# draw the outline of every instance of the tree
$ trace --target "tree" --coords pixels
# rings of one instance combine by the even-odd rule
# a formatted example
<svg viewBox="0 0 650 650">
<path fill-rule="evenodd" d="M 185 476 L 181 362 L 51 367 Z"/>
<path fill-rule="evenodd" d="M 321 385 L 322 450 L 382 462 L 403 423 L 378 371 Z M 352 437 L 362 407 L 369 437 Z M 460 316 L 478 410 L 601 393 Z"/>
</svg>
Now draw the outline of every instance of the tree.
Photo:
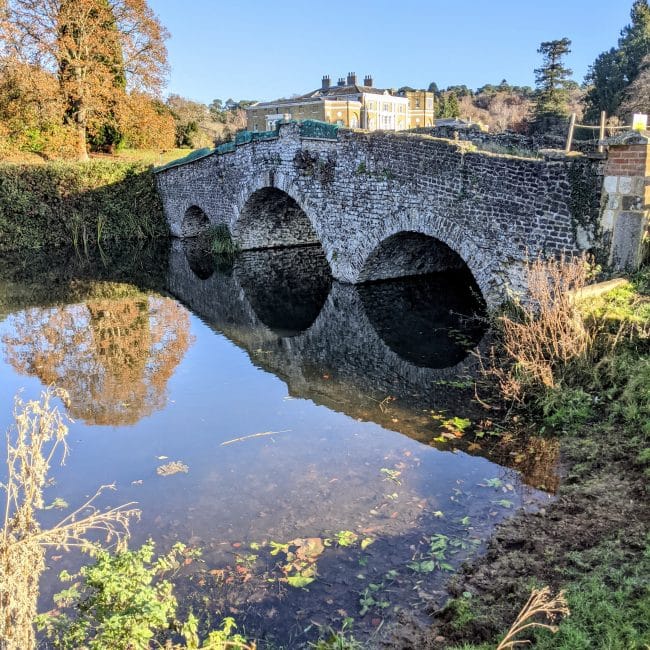
<svg viewBox="0 0 650 650">
<path fill-rule="evenodd" d="M 442 94 L 438 102 L 437 118 L 457 118 L 460 114 L 460 109 L 457 95 L 453 92 L 444 91 Z"/>
<path fill-rule="evenodd" d="M 22 61 L 56 74 L 66 107 L 66 120 L 75 127 L 77 135 L 78 159 L 87 159 L 87 133 L 90 124 L 112 119 L 116 103 L 121 100 L 126 90 L 158 92 L 162 84 L 166 70 L 167 53 L 164 43 L 167 33 L 144 0 L 7 0 L 8 49 Z"/>
<path fill-rule="evenodd" d="M 637 76 L 625 90 L 620 105 L 619 113 L 625 115 L 631 115 L 635 113 L 642 113 L 646 114 L 650 113 L 650 55 L 647 55 L 642 63 L 641 69 Z"/>
<path fill-rule="evenodd" d="M 586 96 L 587 108 L 585 115 L 589 121 L 597 121 L 602 110 L 608 114 L 620 116 L 629 110 L 631 96 L 643 90 L 642 84 L 634 84 L 635 80 L 640 76 L 644 68 L 644 62 L 650 53 L 650 7 L 647 0 L 634 0 L 631 11 L 631 23 L 622 29 L 618 42 L 618 46 L 600 54 L 590 68 L 585 80 L 590 86 Z M 629 90 L 633 83 L 635 88 Z"/>
<path fill-rule="evenodd" d="M 566 38 L 541 43 L 538 53 L 543 55 L 543 65 L 535 70 L 536 80 L 536 103 L 534 117 L 536 131 L 546 131 L 564 122 L 568 114 L 568 105 L 570 82 L 569 78 L 573 71 L 564 66 L 562 60 L 564 56 L 570 52 L 571 41 Z"/>
</svg>

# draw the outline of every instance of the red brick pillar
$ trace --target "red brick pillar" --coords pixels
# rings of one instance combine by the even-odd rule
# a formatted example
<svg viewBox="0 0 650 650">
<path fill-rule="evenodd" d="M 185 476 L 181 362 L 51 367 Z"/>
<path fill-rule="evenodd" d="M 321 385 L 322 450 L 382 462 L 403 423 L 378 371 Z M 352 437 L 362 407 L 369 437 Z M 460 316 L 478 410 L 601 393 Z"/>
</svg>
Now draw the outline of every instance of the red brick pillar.
<svg viewBox="0 0 650 650">
<path fill-rule="evenodd" d="M 610 240 L 610 265 L 616 270 L 632 270 L 638 268 L 642 261 L 644 246 L 644 236 L 647 236 L 650 213 L 650 138 L 648 132 L 627 132 L 604 141 L 608 148 L 608 154 L 604 173 L 603 192 L 604 206 L 601 222 L 603 236 Z"/>
</svg>

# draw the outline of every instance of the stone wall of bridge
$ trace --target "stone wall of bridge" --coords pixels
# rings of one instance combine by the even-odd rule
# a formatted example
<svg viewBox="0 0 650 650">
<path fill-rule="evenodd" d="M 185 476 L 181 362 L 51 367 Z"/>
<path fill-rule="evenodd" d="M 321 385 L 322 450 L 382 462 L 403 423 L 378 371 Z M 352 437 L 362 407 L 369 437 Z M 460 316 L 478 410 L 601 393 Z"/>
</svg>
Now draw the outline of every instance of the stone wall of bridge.
<svg viewBox="0 0 650 650">
<path fill-rule="evenodd" d="M 505 297 L 508 288 L 522 289 L 522 269 L 528 257 L 593 250 L 601 258 L 610 256 L 601 235 L 601 208 L 602 162 L 579 157 L 554 161 L 521 158 L 471 151 L 462 143 L 413 134 L 339 131 L 338 140 L 301 139 L 297 123 L 280 126 L 279 138 L 240 145 L 231 153 L 211 155 L 158 173 L 158 185 L 172 233 L 181 237 L 187 211 L 200 207 L 212 224 L 225 223 L 243 249 L 321 242 L 335 279 L 352 283 L 377 278 L 431 271 L 425 263 L 419 271 L 411 265 L 418 251 L 405 249 L 400 253 L 404 263 L 381 268 L 376 255 L 383 242 L 400 233 L 419 233 L 443 243 L 433 256 L 442 260 L 451 248 L 467 264 L 489 304 L 496 304 Z M 259 200 L 267 193 L 280 207 L 285 194 L 284 210 Z M 405 247 L 418 238 L 402 237 Z"/>
</svg>

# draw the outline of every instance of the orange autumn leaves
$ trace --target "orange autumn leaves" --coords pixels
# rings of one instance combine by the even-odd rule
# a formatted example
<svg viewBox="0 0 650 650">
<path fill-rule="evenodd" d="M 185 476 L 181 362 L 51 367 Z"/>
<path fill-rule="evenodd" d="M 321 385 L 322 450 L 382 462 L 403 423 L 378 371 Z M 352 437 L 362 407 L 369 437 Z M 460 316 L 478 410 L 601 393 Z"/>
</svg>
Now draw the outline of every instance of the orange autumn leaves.
<svg viewBox="0 0 650 650">
<path fill-rule="evenodd" d="M 172 299 L 133 291 L 129 295 L 113 298 L 92 298 L 83 303 L 45 308 L 31 308 L 8 317 L 11 330 L 3 339 L 7 360 L 18 372 L 38 377 L 45 385 L 54 384 L 65 389 L 70 395 L 70 416 L 90 424 L 107 425 L 121 425 L 134 424 L 144 417 L 166 406 L 166 384 L 191 343 L 189 313 Z"/>
</svg>

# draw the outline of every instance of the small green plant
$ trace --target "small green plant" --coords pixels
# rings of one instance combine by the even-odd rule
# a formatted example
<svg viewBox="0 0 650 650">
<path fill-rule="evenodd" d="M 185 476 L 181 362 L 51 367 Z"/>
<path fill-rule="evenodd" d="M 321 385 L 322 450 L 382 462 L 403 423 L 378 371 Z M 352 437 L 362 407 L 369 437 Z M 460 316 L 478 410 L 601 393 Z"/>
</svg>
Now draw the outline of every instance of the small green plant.
<svg viewBox="0 0 650 650">
<path fill-rule="evenodd" d="M 366 163 L 362 161 L 358 165 L 355 171 L 356 174 L 359 175 L 367 173 L 367 168 Z"/>
<path fill-rule="evenodd" d="M 207 235 L 211 252 L 215 255 L 226 257 L 235 255 L 239 250 L 237 245 L 233 240 L 228 226 L 224 224 L 216 224 L 208 229 Z"/>
<path fill-rule="evenodd" d="M 37 620 L 38 629 L 44 630 L 57 648 L 75 648 L 86 644 L 91 649 L 128 647 L 138 650 L 147 650 L 151 640 L 158 631 L 168 630 L 174 620 L 177 604 L 170 581 L 163 578 L 164 574 L 180 566 L 180 559 L 186 548 L 179 543 L 166 555 L 154 559 L 155 543 L 150 540 L 138 549 L 120 551 L 114 554 L 96 546 L 90 550 L 95 563 L 81 568 L 78 574 L 72 575 L 64 571 L 60 575 L 61 581 L 73 583 L 54 597 L 57 608 L 67 608 L 69 612 L 40 615 Z"/>
<path fill-rule="evenodd" d="M 401 475 L 401 471 L 388 468 L 381 468 L 380 471 L 385 477 L 384 481 L 385 480 L 391 481 L 398 485 L 401 485 L 401 481 L 398 477 Z"/>
<path fill-rule="evenodd" d="M 339 546 L 344 547 L 352 546 L 358 539 L 358 535 L 351 531 L 347 530 L 343 530 L 336 533 L 335 537 L 336 541 Z"/>
<path fill-rule="evenodd" d="M 232 618 L 225 618 L 218 629 L 210 632 L 205 640 L 200 644 L 197 618 L 191 613 L 182 625 L 177 622 L 177 601 L 173 591 L 173 585 L 167 576 L 201 554 L 179 542 L 166 554 L 155 558 L 155 543 L 150 540 L 136 550 L 123 549 L 113 554 L 96 544 L 86 549 L 94 560 L 92 564 L 82 567 L 77 574 L 72 575 L 65 571 L 59 576 L 62 581 L 71 583 L 70 587 L 55 595 L 56 611 L 38 616 L 36 622 L 39 629 L 44 631 L 55 647 L 68 650 L 84 647 L 90 650 L 104 650 L 108 648 L 128 648 L 132 650 L 149 650 L 153 639 L 180 629 L 186 644 L 164 646 L 178 650 L 192 650 L 196 649 L 223 650 L 227 648 L 254 648 L 243 636 L 233 633 L 237 626 Z"/>
<path fill-rule="evenodd" d="M 320 638 L 315 642 L 310 643 L 308 647 L 318 650 L 361 650 L 364 646 L 353 637 L 352 630 L 354 619 L 346 616 L 343 620 L 340 632 L 328 627 L 321 630 Z"/>
</svg>

